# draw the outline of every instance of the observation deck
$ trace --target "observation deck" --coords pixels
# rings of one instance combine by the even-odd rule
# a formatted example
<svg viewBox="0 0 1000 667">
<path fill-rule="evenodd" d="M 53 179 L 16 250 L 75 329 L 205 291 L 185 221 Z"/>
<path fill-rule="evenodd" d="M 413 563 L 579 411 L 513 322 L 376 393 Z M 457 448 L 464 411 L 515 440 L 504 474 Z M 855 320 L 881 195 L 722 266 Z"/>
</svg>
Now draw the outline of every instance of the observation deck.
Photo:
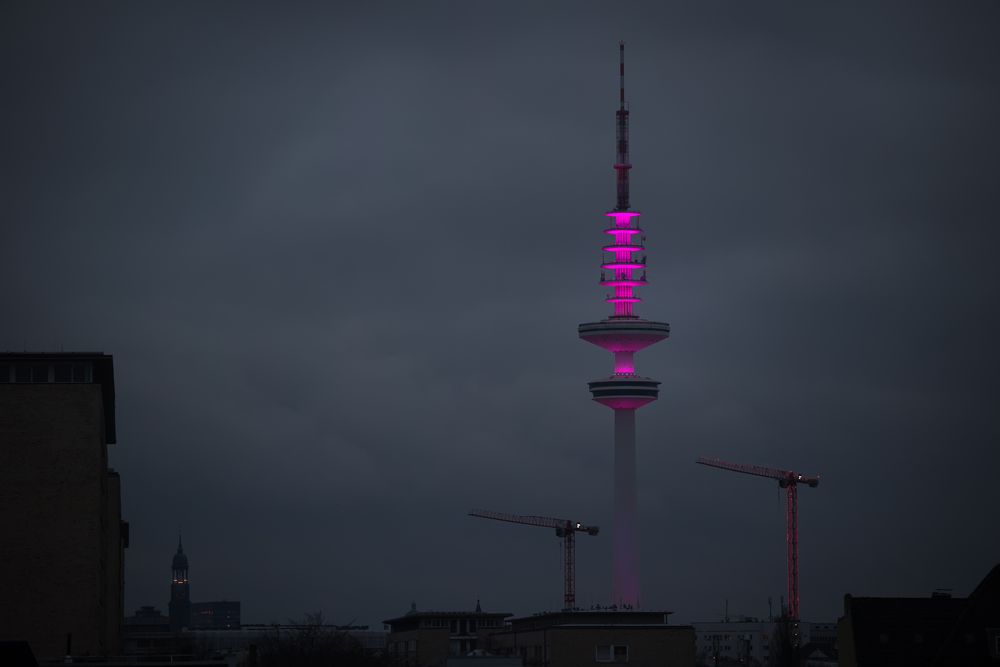
<svg viewBox="0 0 1000 667">
<path fill-rule="evenodd" d="M 649 378 L 632 375 L 616 375 L 610 377 L 592 381 L 588 383 L 594 401 L 613 409 L 636 409 L 656 400 L 658 396 L 660 382 Z"/>
<path fill-rule="evenodd" d="M 644 233 L 644 230 L 637 226 L 626 226 L 622 227 L 618 226 L 613 226 L 603 229 L 604 233 L 617 236 L 621 235 L 626 237 Z"/>
<path fill-rule="evenodd" d="M 579 324 L 578 330 L 579 338 L 612 352 L 636 352 L 669 337 L 670 327 L 667 323 L 650 321 L 637 318 L 610 318 L 597 322 Z"/>
<path fill-rule="evenodd" d="M 626 287 L 637 287 L 644 286 L 648 284 L 644 277 L 634 278 L 609 278 L 602 276 L 600 284 L 605 286 Z"/>
<path fill-rule="evenodd" d="M 601 264 L 602 269 L 612 270 L 613 269 L 632 269 L 636 270 L 641 269 L 645 269 L 646 265 L 645 258 L 641 260 L 629 260 L 621 261 L 617 260 Z"/>
<path fill-rule="evenodd" d="M 603 246 L 602 250 L 606 252 L 636 252 L 644 250 L 644 246 L 641 244 L 623 244 L 621 245 L 611 245 Z"/>
</svg>

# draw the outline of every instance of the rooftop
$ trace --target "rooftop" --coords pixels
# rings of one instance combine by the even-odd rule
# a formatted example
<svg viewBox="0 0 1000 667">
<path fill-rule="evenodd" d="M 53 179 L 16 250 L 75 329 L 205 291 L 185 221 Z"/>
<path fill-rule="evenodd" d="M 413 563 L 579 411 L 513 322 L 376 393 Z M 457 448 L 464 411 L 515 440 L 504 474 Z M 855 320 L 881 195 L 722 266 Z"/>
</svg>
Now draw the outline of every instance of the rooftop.
<svg viewBox="0 0 1000 667">
<path fill-rule="evenodd" d="M 0 352 L 0 384 L 100 384 L 102 389 L 102 400 L 104 411 L 105 438 L 108 445 L 116 443 L 115 396 L 113 356 L 102 352 L 8 352 Z"/>
<path fill-rule="evenodd" d="M 596 626 L 635 627 L 664 627 L 668 625 L 668 616 L 674 612 L 664 611 L 650 611 L 595 609 L 552 612 L 545 612 L 526 617 L 514 618 L 510 620 L 511 630 L 518 631 L 556 627 L 592 627 Z"/>
</svg>

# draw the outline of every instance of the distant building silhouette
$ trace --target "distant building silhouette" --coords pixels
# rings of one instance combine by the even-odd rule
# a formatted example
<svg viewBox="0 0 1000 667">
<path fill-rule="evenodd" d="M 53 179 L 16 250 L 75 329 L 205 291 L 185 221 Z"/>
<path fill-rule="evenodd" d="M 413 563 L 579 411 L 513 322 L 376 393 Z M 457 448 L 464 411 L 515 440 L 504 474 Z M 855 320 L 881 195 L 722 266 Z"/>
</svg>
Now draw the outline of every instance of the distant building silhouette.
<svg viewBox="0 0 1000 667">
<path fill-rule="evenodd" d="M 236 633 L 241 627 L 241 602 L 235 601 L 191 602 L 188 555 L 184 552 L 182 540 L 179 536 L 177 549 L 172 558 L 171 569 L 170 597 L 167 616 L 152 606 L 143 606 L 132 616 L 125 619 L 124 655 L 162 658 L 172 660 L 179 657 L 192 655 L 210 644 L 221 650 L 232 650 L 249 645 L 240 638 L 256 636 Z"/>
<path fill-rule="evenodd" d="M 810 623 L 804 622 L 800 624 L 801 644 L 798 653 L 806 667 L 824 667 L 828 665 L 835 667 L 839 666 L 839 644 L 837 623 Z"/>
<path fill-rule="evenodd" d="M 189 629 L 238 629 L 240 625 L 240 601 L 212 601 L 195 603 L 191 601 L 188 558 L 184 552 L 181 538 L 179 537 L 177 550 L 172 559 L 172 572 L 169 607 L 169 628 L 174 633 Z"/>
<path fill-rule="evenodd" d="M 691 623 L 695 631 L 697 665 L 736 664 L 748 667 L 770 667 L 781 657 L 774 651 L 783 621 L 777 620 L 770 621 L 741 617 L 737 619 L 722 621 L 696 622 Z M 810 656 L 808 666 L 836 665 L 836 624 L 800 622 L 799 628 L 802 647 L 798 653 L 804 659 Z"/>
<path fill-rule="evenodd" d="M 505 619 L 513 614 L 507 613 L 491 613 L 483 612 L 478 602 L 475 611 L 417 611 L 415 602 L 405 615 L 383 621 L 389 628 L 386 647 L 387 654 L 401 665 L 419 667 L 444 665 L 449 656 L 464 656 L 474 650 L 486 648 L 489 634 L 503 629 Z"/>
<path fill-rule="evenodd" d="M 171 630 L 170 618 L 154 607 L 148 605 L 140 607 L 132 616 L 124 618 L 123 647 L 122 654 L 128 656 L 143 656 L 147 658 L 154 656 L 167 657 L 166 660 L 173 660 L 172 656 L 190 656 L 194 653 L 195 645 L 193 638 L 186 632 Z"/>
<path fill-rule="evenodd" d="M 521 657 L 525 666 L 570 667 L 599 663 L 627 663 L 635 667 L 661 667 L 665 665 L 695 665 L 695 632 L 691 626 L 667 625 L 668 612 L 596 609 L 544 613 L 526 617 L 510 619 L 506 628 L 491 634 L 488 648 L 495 653 Z"/>
<path fill-rule="evenodd" d="M 120 478 L 108 465 L 107 445 L 116 443 L 114 378 L 112 356 L 101 353 L 0 353 L 0 521 L 4 531 L 0 544 L 0 631 L 5 639 L 28 641 L 36 657 L 44 662 L 67 654 L 96 656 L 119 654 L 123 613 L 123 551 L 128 541 L 128 524 L 121 521 Z"/>
<path fill-rule="evenodd" d="M 996 565 L 968 598 L 954 598 L 947 594 L 934 594 L 925 598 L 870 598 L 844 595 L 844 616 L 839 619 L 838 630 L 841 667 L 896 666 L 972 667 L 1000 664 L 1000 565 Z"/>
<path fill-rule="evenodd" d="M 693 665 L 695 661 L 695 634 L 692 626 L 667 625 L 668 612 L 646 612 L 603 609 L 590 611 L 564 611 L 511 619 L 509 613 L 486 613 L 477 602 L 476 611 L 417 611 L 415 603 L 407 614 L 384 621 L 389 627 L 385 653 L 400 665 L 411 667 L 441 667 L 447 664 L 466 664 L 455 659 L 463 656 L 478 657 L 483 664 L 502 658 L 517 658 L 522 664 L 552 667 L 568 667 L 605 662 L 618 662 L 641 666 Z M 485 651 L 496 657 L 469 655 Z"/>
<path fill-rule="evenodd" d="M 698 622 L 692 623 L 696 636 L 697 665 L 710 665 L 731 663 L 740 663 L 753 667 L 772 664 L 770 652 L 777 625 L 776 621 L 759 621 L 755 619 L 742 619 L 733 621 Z"/>
<path fill-rule="evenodd" d="M 124 621 L 125 627 L 125 634 L 143 632 L 161 632 L 165 633 L 170 631 L 169 624 L 169 618 L 163 614 L 160 610 L 152 606 L 142 606 L 130 617 L 126 617 Z"/>
<path fill-rule="evenodd" d="M 190 604 L 190 629 L 217 629 L 221 630 L 236 629 L 241 628 L 240 615 L 240 601 L 212 601 L 208 602 L 196 602 Z"/>
<path fill-rule="evenodd" d="M 190 626 L 191 611 L 190 588 L 188 573 L 188 560 L 183 551 L 182 541 L 179 536 L 177 551 L 172 558 L 172 576 L 170 590 L 169 612 L 170 626 L 171 631 L 177 632 Z"/>
</svg>

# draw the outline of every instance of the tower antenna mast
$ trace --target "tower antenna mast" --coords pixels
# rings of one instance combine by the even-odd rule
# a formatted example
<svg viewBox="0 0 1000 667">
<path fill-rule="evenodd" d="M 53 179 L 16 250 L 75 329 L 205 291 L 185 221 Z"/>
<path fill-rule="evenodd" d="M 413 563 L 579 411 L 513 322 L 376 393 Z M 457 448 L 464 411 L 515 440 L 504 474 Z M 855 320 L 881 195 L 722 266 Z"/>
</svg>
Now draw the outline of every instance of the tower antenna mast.
<svg viewBox="0 0 1000 667">
<path fill-rule="evenodd" d="M 640 608 L 639 549 L 639 525 L 636 483 L 636 410 L 658 399 L 660 381 L 636 374 L 635 353 L 668 337 L 669 324 L 640 318 L 635 311 L 640 299 L 634 289 L 646 286 L 646 261 L 643 230 L 638 225 L 639 212 L 630 209 L 629 188 L 628 110 L 624 89 L 624 42 L 619 42 L 619 107 L 616 113 L 616 155 L 615 164 L 617 195 L 615 208 L 605 214 L 612 222 L 602 231 L 612 238 L 603 248 L 600 284 L 613 290 L 604 300 L 612 306 L 611 315 L 601 321 L 581 323 L 578 328 L 579 338 L 613 353 L 613 375 L 588 382 L 593 399 L 614 411 L 614 503 L 612 604 L 620 608 Z"/>
<path fill-rule="evenodd" d="M 616 141 L 617 147 L 615 168 L 617 176 L 617 194 L 616 211 L 629 211 L 629 172 L 631 168 L 629 161 L 628 119 L 629 113 L 625 99 L 625 84 L 624 41 L 619 41 L 620 65 L 619 69 L 620 87 L 620 106 L 616 114 Z"/>
</svg>

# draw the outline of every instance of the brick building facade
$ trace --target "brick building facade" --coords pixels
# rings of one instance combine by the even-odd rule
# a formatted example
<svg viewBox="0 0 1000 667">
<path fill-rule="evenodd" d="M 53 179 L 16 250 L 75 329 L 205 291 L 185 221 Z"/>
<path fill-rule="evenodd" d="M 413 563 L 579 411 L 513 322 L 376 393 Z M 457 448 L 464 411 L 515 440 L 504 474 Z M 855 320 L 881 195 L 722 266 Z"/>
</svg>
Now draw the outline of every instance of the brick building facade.
<svg viewBox="0 0 1000 667">
<path fill-rule="evenodd" d="M 489 649 L 498 654 L 520 657 L 526 666 L 551 667 L 577 667 L 607 663 L 629 664 L 635 667 L 692 667 L 695 663 L 695 633 L 691 626 L 667 625 L 667 612 L 593 610 L 546 613 L 528 617 L 511 619 L 504 630 L 491 635 Z"/>
<path fill-rule="evenodd" d="M 120 476 L 108 466 L 107 445 L 116 442 L 112 356 L 99 353 L 1 353 L 0 358 L 0 533 L 0 558 L 5 574 L 0 580 L 0 639 L 27 640 L 39 660 L 57 658 L 66 654 L 99 656 L 119 653 L 123 607 L 123 551 L 128 539 L 128 525 L 121 521 Z"/>
<path fill-rule="evenodd" d="M 483 612 L 477 601 L 476 611 L 418 611 L 414 605 L 408 613 L 402 616 L 384 621 L 389 632 L 387 639 L 386 652 L 401 665 L 408 667 L 444 667 L 450 657 L 464 656 L 471 652 L 485 648 L 489 641 L 490 634 L 503 629 L 505 618 L 510 617 L 509 613 Z"/>
</svg>

